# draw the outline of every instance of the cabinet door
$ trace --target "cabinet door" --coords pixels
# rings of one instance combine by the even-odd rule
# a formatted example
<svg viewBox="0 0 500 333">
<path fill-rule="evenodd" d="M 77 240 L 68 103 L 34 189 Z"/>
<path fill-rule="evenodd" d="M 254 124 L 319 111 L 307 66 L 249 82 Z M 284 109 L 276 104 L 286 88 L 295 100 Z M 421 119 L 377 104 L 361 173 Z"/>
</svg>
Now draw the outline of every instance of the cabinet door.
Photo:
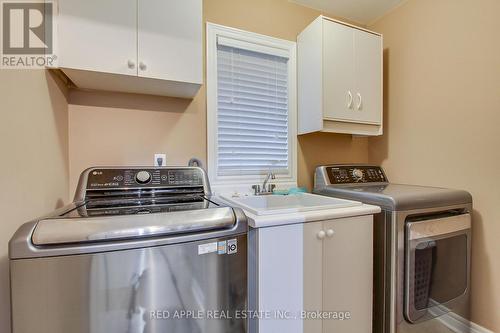
<svg viewBox="0 0 500 333">
<path fill-rule="evenodd" d="M 144 77 L 183 82 L 202 84 L 202 0 L 138 0 L 138 52 L 139 68 L 138 75 Z"/>
<path fill-rule="evenodd" d="M 355 47 L 355 68 L 356 92 L 354 105 L 356 118 L 361 122 L 376 124 L 380 124 L 382 117 L 382 40 L 381 36 L 359 30 L 356 30 L 354 39 Z"/>
<path fill-rule="evenodd" d="M 351 121 L 354 111 L 353 107 L 355 82 L 354 77 L 354 29 L 344 25 L 323 19 L 323 40 L 324 44 L 323 51 L 323 99 L 324 103 L 323 108 L 323 117 L 327 119 Z"/>
<path fill-rule="evenodd" d="M 108 0 L 104 1 L 96 0 L 58 0 L 57 35 L 57 54 L 60 67 L 118 74 L 137 75 L 137 0 Z"/>
<path fill-rule="evenodd" d="M 323 333 L 337 332 L 348 333 L 372 332 L 373 255 L 373 236 L 372 232 L 373 224 L 372 216 L 359 217 L 335 220 L 324 223 L 325 232 L 331 229 L 334 233 L 323 241 L 323 311 L 349 311 L 352 317 L 347 320 L 335 320 L 327 319 L 323 321 Z"/>
<path fill-rule="evenodd" d="M 304 311 L 309 312 L 321 312 L 323 308 L 323 277 L 323 242 L 325 236 L 321 237 L 320 232 L 324 233 L 323 226 L 323 222 L 312 222 L 304 224 L 303 259 L 304 288 L 303 303 Z M 303 333 L 322 333 L 322 320 L 314 318 L 304 318 L 303 325 L 304 328 Z"/>
<path fill-rule="evenodd" d="M 271 317 L 259 319 L 257 325 L 259 333 L 273 333 L 277 332 L 298 333 L 304 333 L 301 319 L 286 319 L 285 312 L 291 315 L 301 313 L 303 305 L 303 224 L 294 224 L 282 226 L 262 228 L 257 229 L 257 241 L 258 245 L 257 252 L 257 286 L 257 310 Z"/>
</svg>

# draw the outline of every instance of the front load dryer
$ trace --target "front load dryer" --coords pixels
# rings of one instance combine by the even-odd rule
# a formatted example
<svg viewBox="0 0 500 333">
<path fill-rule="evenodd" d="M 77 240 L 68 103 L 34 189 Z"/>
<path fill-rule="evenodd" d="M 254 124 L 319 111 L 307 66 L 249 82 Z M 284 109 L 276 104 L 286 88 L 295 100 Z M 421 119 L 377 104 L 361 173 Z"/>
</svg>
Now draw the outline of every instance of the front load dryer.
<svg viewBox="0 0 500 333">
<path fill-rule="evenodd" d="M 472 197 L 467 191 L 431 187 L 390 183 L 381 167 L 365 165 L 330 165 L 317 167 L 315 175 L 315 193 L 380 206 L 383 211 L 374 217 L 374 333 L 452 333 L 451 325 L 458 322 L 462 323 L 462 332 L 470 332 L 468 327 L 470 300 L 471 231 Z"/>
</svg>

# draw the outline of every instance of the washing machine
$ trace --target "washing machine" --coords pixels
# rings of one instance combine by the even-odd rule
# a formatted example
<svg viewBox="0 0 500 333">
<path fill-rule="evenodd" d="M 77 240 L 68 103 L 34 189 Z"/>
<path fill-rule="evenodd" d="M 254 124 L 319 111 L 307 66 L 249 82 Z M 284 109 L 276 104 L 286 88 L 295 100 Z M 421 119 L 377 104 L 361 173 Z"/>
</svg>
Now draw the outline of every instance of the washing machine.
<svg viewBox="0 0 500 333">
<path fill-rule="evenodd" d="M 454 332 L 453 327 L 461 326 L 461 332 L 469 332 L 471 245 L 471 229 L 472 197 L 467 191 L 423 186 L 390 183 L 383 169 L 379 166 L 365 165 L 327 165 L 316 168 L 314 193 L 334 197 L 358 201 L 382 207 L 382 212 L 374 217 L 374 298 L 373 332 L 378 333 L 426 332 L 437 333 L 445 333 Z"/>
<path fill-rule="evenodd" d="M 113 332 L 134 333 L 192 333 L 247 332 L 247 318 L 234 316 L 233 311 L 245 311 L 247 307 L 247 220 L 242 210 L 225 205 L 212 195 L 206 172 L 198 167 L 95 167 L 82 172 L 73 203 L 46 216 L 27 223 L 20 227 L 11 239 L 9 247 L 11 286 L 12 333 L 109 333 Z"/>
</svg>

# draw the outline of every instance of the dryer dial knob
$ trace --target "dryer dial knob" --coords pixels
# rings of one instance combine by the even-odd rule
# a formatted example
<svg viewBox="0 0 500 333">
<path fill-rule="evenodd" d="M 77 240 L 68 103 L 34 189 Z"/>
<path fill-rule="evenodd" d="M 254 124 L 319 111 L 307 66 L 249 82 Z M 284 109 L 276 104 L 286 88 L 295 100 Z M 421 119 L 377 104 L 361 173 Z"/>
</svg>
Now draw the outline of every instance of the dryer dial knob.
<svg viewBox="0 0 500 333">
<path fill-rule="evenodd" d="M 141 171 L 137 173 L 135 178 L 137 183 L 142 184 L 146 184 L 150 182 L 151 180 L 151 174 L 147 171 Z"/>
<path fill-rule="evenodd" d="M 352 172 L 352 176 L 356 179 L 354 180 L 362 180 L 364 178 L 364 174 L 362 170 L 358 169 L 354 169 Z"/>
</svg>

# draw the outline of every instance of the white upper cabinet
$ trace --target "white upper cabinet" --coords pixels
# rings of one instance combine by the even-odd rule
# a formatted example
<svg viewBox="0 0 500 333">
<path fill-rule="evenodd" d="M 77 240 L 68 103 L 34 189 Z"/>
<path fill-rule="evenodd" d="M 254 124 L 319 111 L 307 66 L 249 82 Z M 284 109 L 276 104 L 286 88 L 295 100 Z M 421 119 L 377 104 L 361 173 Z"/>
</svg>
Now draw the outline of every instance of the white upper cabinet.
<svg viewBox="0 0 500 333">
<path fill-rule="evenodd" d="M 136 63 L 137 53 L 136 37 L 137 5 L 137 0 L 84 0 L 59 0 L 59 6 L 57 43 L 58 47 L 57 52 L 59 67 L 128 75 L 138 75 L 135 67 L 129 66 L 129 61 Z"/>
<path fill-rule="evenodd" d="M 321 131 L 365 135 L 382 135 L 382 35 L 328 18 L 320 16 L 305 29 L 298 37 L 298 120 L 299 134 Z"/>
<path fill-rule="evenodd" d="M 355 87 L 355 65 L 354 61 L 355 57 L 354 46 L 354 29 L 340 24 L 323 24 L 323 31 L 324 36 L 323 47 L 324 62 L 323 67 L 323 84 L 324 96 L 323 117 L 329 119 L 340 119 L 347 120 L 352 119 L 353 115 Z"/>
<path fill-rule="evenodd" d="M 58 65 L 77 87 L 92 89 L 128 92 L 191 98 L 195 95 L 203 81 L 202 68 L 202 0 L 186 0 L 182 1 L 170 0 L 58 0 L 57 35 L 56 55 L 58 56 Z"/>
<path fill-rule="evenodd" d="M 138 76 L 164 80 L 183 81 L 202 84 L 202 62 L 200 58 L 202 54 L 202 21 L 201 2 L 197 0 L 185 0 L 181 1 L 169 0 L 138 0 Z"/>
<path fill-rule="evenodd" d="M 359 30 L 355 30 L 354 35 L 354 75 L 356 82 L 355 89 L 356 93 L 354 105 L 355 110 L 360 112 L 354 112 L 353 119 L 372 124 L 380 125 L 382 121 L 382 60 L 382 40 L 381 36 Z"/>
</svg>

